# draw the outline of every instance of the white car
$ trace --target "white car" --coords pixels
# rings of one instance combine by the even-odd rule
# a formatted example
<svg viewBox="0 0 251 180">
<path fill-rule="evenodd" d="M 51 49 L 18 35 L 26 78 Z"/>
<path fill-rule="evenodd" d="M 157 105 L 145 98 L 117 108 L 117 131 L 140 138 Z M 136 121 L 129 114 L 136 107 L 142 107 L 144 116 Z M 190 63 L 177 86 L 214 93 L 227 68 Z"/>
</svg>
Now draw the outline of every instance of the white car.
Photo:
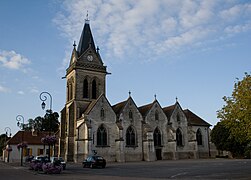
<svg viewBox="0 0 251 180">
<path fill-rule="evenodd" d="M 60 163 L 62 166 L 64 171 L 66 168 L 66 163 L 62 157 L 51 157 L 50 160 L 51 158 L 51 163 Z"/>
</svg>

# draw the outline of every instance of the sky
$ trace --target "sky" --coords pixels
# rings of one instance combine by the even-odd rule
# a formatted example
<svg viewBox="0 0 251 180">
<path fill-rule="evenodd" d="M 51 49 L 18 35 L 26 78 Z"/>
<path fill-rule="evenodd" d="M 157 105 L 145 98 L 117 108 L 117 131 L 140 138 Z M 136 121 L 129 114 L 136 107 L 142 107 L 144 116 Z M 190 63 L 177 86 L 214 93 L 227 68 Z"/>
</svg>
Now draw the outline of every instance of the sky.
<svg viewBox="0 0 251 180">
<path fill-rule="evenodd" d="M 46 102 L 46 109 L 52 101 L 52 110 L 59 113 L 66 103 L 66 81 L 62 78 L 65 74 L 69 63 L 74 41 L 78 44 L 87 14 L 96 46 L 99 46 L 102 59 L 111 75 L 107 75 L 106 96 L 112 105 L 127 99 L 129 95 L 129 90 L 137 106 L 141 106 L 153 102 L 156 97 L 162 107 L 173 105 L 177 99 L 183 109 L 189 109 L 213 126 L 218 122 L 217 111 L 223 107 L 224 103 L 222 97 L 231 95 L 236 78 L 243 78 L 245 72 L 251 73 L 251 1 L 245 0 L 214 0 L 126 0 L 27 0 L 23 1 L 17 0 L 0 0 L 0 125 L 0 133 L 5 133 L 5 127 L 10 127 L 13 135 L 18 131 L 16 116 L 20 114 L 24 117 L 26 124 L 28 119 L 40 116 L 44 116 L 45 112 L 41 107 L 40 94 L 45 91 L 51 93 L 52 99 L 48 98 Z"/>
</svg>

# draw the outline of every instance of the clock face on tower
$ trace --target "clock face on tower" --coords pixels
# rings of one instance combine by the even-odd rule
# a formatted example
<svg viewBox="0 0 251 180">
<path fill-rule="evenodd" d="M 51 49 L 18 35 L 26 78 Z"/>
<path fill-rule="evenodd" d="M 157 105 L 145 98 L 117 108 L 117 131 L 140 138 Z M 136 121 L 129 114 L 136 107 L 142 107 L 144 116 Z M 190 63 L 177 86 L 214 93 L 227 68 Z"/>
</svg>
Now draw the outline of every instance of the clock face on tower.
<svg viewBox="0 0 251 180">
<path fill-rule="evenodd" d="M 93 56 L 92 55 L 88 55 L 87 58 L 88 61 L 92 61 L 93 60 Z"/>
</svg>

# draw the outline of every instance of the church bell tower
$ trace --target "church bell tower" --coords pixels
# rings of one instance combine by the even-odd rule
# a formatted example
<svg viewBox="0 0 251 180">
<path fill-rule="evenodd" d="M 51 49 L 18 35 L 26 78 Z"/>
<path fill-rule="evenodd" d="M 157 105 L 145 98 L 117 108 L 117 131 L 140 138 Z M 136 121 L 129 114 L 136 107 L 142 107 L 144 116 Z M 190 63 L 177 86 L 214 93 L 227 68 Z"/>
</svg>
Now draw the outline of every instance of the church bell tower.
<svg viewBox="0 0 251 180">
<path fill-rule="evenodd" d="M 85 22 L 79 42 L 77 48 L 75 42 L 72 53 L 69 66 L 66 71 L 66 102 L 65 106 L 61 112 L 60 147 L 60 155 L 65 157 L 66 161 L 75 161 L 76 148 L 74 144 L 75 139 L 76 135 L 76 125 L 78 120 L 82 115 L 84 111 L 92 101 L 96 100 L 100 95 L 105 94 L 106 86 L 106 77 L 107 73 L 106 68 L 103 63 L 101 57 L 99 53 L 99 47 L 96 48 L 90 27 L 90 22 L 88 18 L 85 21 Z"/>
</svg>

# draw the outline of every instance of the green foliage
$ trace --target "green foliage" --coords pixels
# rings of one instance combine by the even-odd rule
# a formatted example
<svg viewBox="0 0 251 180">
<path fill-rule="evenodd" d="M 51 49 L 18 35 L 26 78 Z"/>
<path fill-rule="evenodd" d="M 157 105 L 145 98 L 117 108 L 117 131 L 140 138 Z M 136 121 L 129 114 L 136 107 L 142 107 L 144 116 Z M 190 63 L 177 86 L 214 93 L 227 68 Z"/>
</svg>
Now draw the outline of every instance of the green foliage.
<svg viewBox="0 0 251 180">
<path fill-rule="evenodd" d="M 248 144 L 250 144 L 251 140 L 251 78 L 250 74 L 246 73 L 242 80 L 237 79 L 237 82 L 235 82 L 233 91 L 231 97 L 224 96 L 223 99 L 225 102 L 225 104 L 221 110 L 217 111 L 217 117 L 222 121 L 213 128 L 215 129 L 212 133 L 216 146 L 223 150 L 228 150 L 235 154 L 239 154 L 244 153 L 245 149 L 247 149 Z M 219 136 L 217 139 L 217 133 Z M 224 132 L 219 132 L 222 130 Z M 221 143 L 218 141 L 222 141 Z"/>
<path fill-rule="evenodd" d="M 7 140 L 9 139 L 6 134 L 1 134 L 0 137 L 0 156 L 2 156 L 2 150 L 4 147 Z"/>
<path fill-rule="evenodd" d="M 41 116 L 36 117 L 33 121 L 33 119 L 29 119 L 27 124 L 24 125 L 24 130 L 27 131 L 32 131 L 30 130 L 34 129 L 38 131 L 45 131 L 56 132 L 59 128 L 59 119 L 58 121 L 59 116 L 57 112 L 53 112 L 48 110 L 45 115 L 44 117 L 39 117 Z"/>
</svg>

